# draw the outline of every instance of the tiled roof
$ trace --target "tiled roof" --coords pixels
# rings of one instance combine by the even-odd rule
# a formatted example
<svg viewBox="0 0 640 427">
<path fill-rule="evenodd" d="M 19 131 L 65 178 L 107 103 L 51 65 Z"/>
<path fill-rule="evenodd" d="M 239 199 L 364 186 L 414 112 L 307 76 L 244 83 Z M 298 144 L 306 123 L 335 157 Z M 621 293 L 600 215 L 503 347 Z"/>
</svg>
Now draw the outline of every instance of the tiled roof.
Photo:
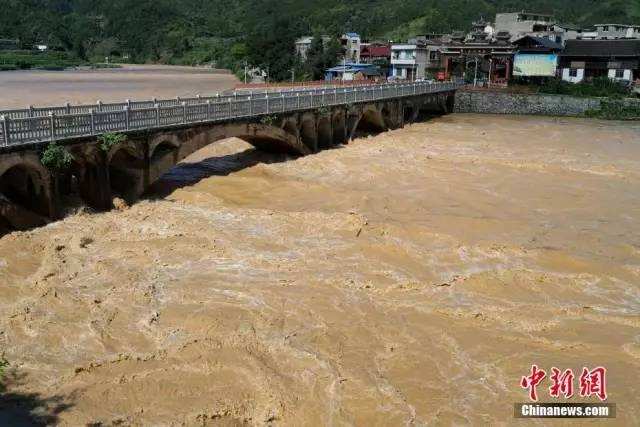
<svg viewBox="0 0 640 427">
<path fill-rule="evenodd" d="M 631 39 L 627 40 L 567 40 L 565 48 L 561 55 L 566 56 L 586 57 L 587 56 L 610 57 L 640 57 L 640 39 Z"/>
</svg>

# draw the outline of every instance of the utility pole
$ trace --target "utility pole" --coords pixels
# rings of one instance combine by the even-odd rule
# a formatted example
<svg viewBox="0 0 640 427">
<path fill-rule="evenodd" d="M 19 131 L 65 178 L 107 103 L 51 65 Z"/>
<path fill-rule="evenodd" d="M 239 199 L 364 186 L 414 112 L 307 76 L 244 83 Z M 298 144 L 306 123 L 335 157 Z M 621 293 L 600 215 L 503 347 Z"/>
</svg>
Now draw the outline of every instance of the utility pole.
<svg viewBox="0 0 640 427">
<path fill-rule="evenodd" d="M 292 79 L 291 80 L 293 84 L 295 81 L 295 70 L 293 67 L 291 70 Z"/>
</svg>

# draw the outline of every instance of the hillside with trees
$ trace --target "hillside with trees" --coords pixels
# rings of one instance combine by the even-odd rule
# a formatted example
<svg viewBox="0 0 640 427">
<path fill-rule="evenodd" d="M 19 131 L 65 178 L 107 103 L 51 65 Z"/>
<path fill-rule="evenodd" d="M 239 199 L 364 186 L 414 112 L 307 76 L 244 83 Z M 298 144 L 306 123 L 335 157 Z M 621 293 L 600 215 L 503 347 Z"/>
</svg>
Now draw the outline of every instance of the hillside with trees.
<svg viewBox="0 0 640 427">
<path fill-rule="evenodd" d="M 70 60 L 100 62 L 106 57 L 134 62 L 153 62 L 183 64 L 210 63 L 237 71 L 243 68 L 245 61 L 251 65 L 269 67 L 273 79 L 289 79 L 291 69 L 310 77 L 331 52 L 322 52 L 314 57 L 315 64 L 297 64 L 293 49 L 293 40 L 304 34 L 327 34 L 335 36 L 346 31 L 355 31 L 369 39 L 403 39 L 416 33 L 466 30 L 472 21 L 482 16 L 490 21 L 497 11 L 527 10 L 554 14 L 560 21 L 583 25 L 604 21 L 619 23 L 640 23 L 640 0 L 575 0 L 569 3 L 545 0 L 353 0 L 346 2 L 339 0 L 109 0 L 0 0 L 0 39 L 17 39 L 17 50 L 29 49 L 36 43 L 46 44 Z"/>
</svg>

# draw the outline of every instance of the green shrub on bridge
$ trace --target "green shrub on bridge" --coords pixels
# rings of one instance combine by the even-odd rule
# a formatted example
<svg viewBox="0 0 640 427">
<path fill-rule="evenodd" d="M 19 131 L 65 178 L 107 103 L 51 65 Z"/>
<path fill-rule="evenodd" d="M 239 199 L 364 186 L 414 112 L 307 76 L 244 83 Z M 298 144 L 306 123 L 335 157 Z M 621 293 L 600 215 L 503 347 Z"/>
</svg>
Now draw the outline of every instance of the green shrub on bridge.
<svg viewBox="0 0 640 427">
<path fill-rule="evenodd" d="M 64 147 L 59 145 L 55 142 L 51 142 L 41 153 L 41 163 L 50 170 L 55 172 L 66 169 L 70 166 L 73 159 L 73 157 L 69 151 Z"/>
<path fill-rule="evenodd" d="M 264 115 L 266 116 L 262 116 L 260 120 L 261 124 L 268 126 L 271 126 L 276 122 L 277 118 L 276 116 L 272 115 Z"/>
<path fill-rule="evenodd" d="M 127 140 L 127 136 L 123 134 L 119 133 L 106 133 L 98 137 L 98 140 L 100 144 L 100 149 L 107 152 L 114 146 L 124 142 Z"/>
</svg>

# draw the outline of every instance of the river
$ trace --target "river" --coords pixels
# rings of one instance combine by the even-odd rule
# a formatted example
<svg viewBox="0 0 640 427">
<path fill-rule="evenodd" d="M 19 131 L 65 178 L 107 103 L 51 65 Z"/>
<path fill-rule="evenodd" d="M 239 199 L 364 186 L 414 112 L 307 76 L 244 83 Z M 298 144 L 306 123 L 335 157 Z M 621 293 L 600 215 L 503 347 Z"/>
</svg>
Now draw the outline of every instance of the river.
<svg viewBox="0 0 640 427">
<path fill-rule="evenodd" d="M 16 373 L 8 383 L 10 393 L 59 412 L 48 419 L 67 425 L 94 423 L 134 425 L 514 425 L 513 404 L 529 400 L 520 382 L 534 363 L 550 373 L 551 367 L 572 368 L 577 382 L 583 367 L 606 366 L 608 401 L 618 405 L 617 425 L 640 425 L 640 194 L 640 126 L 636 123 L 540 117 L 452 115 L 437 118 L 298 159 L 260 155 L 238 140 L 226 140 L 203 150 L 170 173 L 148 199 L 121 211 L 97 214 L 82 212 L 40 229 L 13 233 L 0 239 L 0 344 Z M 538 389 L 542 401 L 550 401 L 547 378 Z M 557 419 L 552 425 L 576 425 Z"/>
<path fill-rule="evenodd" d="M 60 71 L 28 71 L 0 72 L 0 109 L 24 108 L 30 105 L 37 106 L 46 106 L 70 104 L 93 104 L 100 100 L 104 102 L 122 102 L 128 99 L 137 100 L 172 98 L 177 96 L 192 97 L 198 94 L 205 95 L 215 95 L 233 87 L 238 81 L 234 74 L 202 67 L 191 67 L 156 65 L 122 65 L 122 68 L 106 69 L 84 69 Z"/>
</svg>

